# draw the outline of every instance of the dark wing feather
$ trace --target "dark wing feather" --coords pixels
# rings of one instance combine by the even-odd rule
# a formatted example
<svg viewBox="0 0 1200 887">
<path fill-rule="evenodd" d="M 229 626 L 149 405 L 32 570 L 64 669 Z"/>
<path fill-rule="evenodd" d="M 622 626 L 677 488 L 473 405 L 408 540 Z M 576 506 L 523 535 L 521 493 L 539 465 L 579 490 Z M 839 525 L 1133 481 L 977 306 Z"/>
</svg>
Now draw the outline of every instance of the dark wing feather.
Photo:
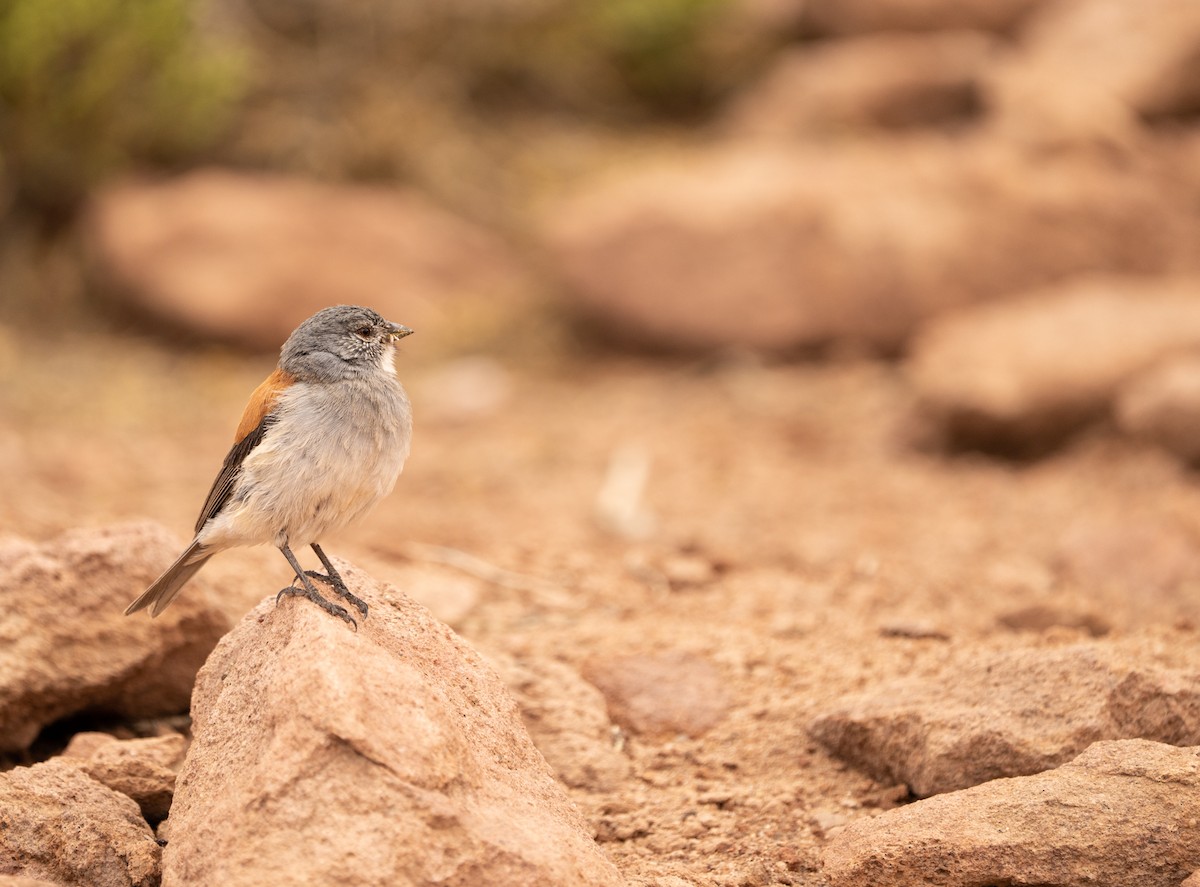
<svg viewBox="0 0 1200 887">
<path fill-rule="evenodd" d="M 245 458 L 262 440 L 270 426 L 276 421 L 276 415 L 268 414 L 247 434 L 232 447 L 225 459 L 221 469 L 212 486 L 201 511 L 195 529 L 197 534 L 209 520 L 219 512 L 228 500 Z"/>
</svg>

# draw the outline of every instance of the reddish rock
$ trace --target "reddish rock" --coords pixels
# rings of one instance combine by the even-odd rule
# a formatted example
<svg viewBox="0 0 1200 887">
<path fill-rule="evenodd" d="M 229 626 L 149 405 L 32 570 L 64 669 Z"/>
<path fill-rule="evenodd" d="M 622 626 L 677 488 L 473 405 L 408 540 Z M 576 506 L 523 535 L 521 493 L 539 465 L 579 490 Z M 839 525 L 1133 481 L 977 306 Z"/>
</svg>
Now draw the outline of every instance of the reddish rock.
<svg viewBox="0 0 1200 887">
<path fill-rule="evenodd" d="M 186 744 L 184 737 L 178 734 L 143 739 L 121 740 L 104 733 L 81 733 L 75 735 L 62 755 L 62 759 L 76 763 L 87 774 L 97 781 L 135 801 L 148 822 L 155 824 L 166 818 L 173 796 L 176 773 L 183 761 Z"/>
<path fill-rule="evenodd" d="M 133 800 L 98 783 L 69 762 L 55 760 L 28 767 L 18 767 L 0 775 L 0 874 L 19 875 L 60 884 L 78 884 L 94 887 L 158 887 L 160 872 L 160 848 Z"/>
<path fill-rule="evenodd" d="M 1181 745 L 1200 745 L 1200 675 L 1127 663 L 1114 649 L 1094 643 L 1061 648 L 1020 650 L 952 664 L 939 679 L 900 680 L 847 699 L 812 722 L 811 733 L 827 750 L 889 783 L 904 782 L 918 798 L 957 790 L 998 778 L 1036 773 L 1065 763 L 1098 739 L 1144 738 Z"/>
<path fill-rule="evenodd" d="M 1057 442 L 1084 423 L 1106 413 L 1121 385 L 1147 368 L 1181 350 L 1200 347 L 1200 278 L 1149 279 L 1089 278 L 1038 291 L 1011 301 L 966 309 L 928 323 L 912 346 L 907 372 L 918 396 L 921 412 L 950 445 L 1034 452 Z"/>
<path fill-rule="evenodd" d="M 1126 433 L 1154 443 L 1189 462 L 1200 463 L 1200 354 L 1190 353 L 1173 358 L 1130 379 L 1117 393 L 1115 407 L 1116 424 Z"/>
<path fill-rule="evenodd" d="M 5 546 L 6 556 L 0 560 L 0 607 L 6 615 L 0 624 L 0 752 L 25 749 L 45 725 L 79 711 L 103 711 L 134 718 L 186 712 L 195 674 L 229 623 L 206 592 L 206 581 L 200 576 L 175 608 L 157 620 L 126 618 L 123 609 L 176 557 L 183 544 L 157 524 L 141 523 L 98 529 L 71 531 L 42 545 L 15 541 Z"/>
<path fill-rule="evenodd" d="M 1190 583 L 1200 580 L 1200 552 L 1191 534 L 1176 524 L 1154 520 L 1140 520 L 1128 517 L 1108 519 L 1090 517 L 1082 519 L 1065 529 L 1054 555 L 1054 561 L 1061 574 L 1079 587 L 1093 592 L 1114 591 L 1145 610 L 1169 619 L 1171 614 L 1162 607 L 1179 602 L 1175 598 Z"/>
<path fill-rule="evenodd" d="M 200 335 L 274 351 L 301 320 L 333 302 L 368 305 L 421 331 L 458 322 L 486 327 L 498 301 L 507 306 L 530 285 L 516 259 L 496 236 L 437 207 L 410 190 L 325 185 L 284 177 L 201 170 L 167 182 L 119 184 L 96 196 L 84 229 L 98 271 L 113 293 L 146 314 Z"/>
<path fill-rule="evenodd" d="M 488 884 L 497 887 L 617 885 L 622 882 L 524 729 L 517 707 L 498 677 L 452 631 L 396 589 L 378 584 L 348 563 L 337 563 L 350 588 L 369 603 L 370 613 L 354 631 L 302 599 L 264 600 L 221 642 L 199 674 L 193 702 L 193 741 L 177 784 L 164 863 L 164 885 L 381 885 Z"/>
<path fill-rule="evenodd" d="M 1145 119 L 1189 116 L 1200 110 L 1200 6 L 1187 0 L 1152 0 L 1132 5 L 1121 0 L 1066 0 L 1045 4 L 1023 32 L 1015 48 L 987 79 L 988 102 L 1004 125 L 1038 141 L 1100 137 L 1104 139 L 1136 137 Z"/>
<path fill-rule="evenodd" d="M 1148 167 L 1096 153 L 1032 155 L 993 140 L 924 137 L 878 143 L 847 143 L 834 152 L 822 147 L 720 146 L 684 158 L 674 157 L 596 184 L 555 208 L 547 226 L 550 251 L 579 312 L 617 337 L 678 349 L 735 346 L 784 350 L 842 339 L 891 349 L 901 345 L 923 319 L 955 306 L 1003 296 L 1085 271 L 1151 272 L 1200 265 L 1200 224 L 1175 185 Z"/>
<path fill-rule="evenodd" d="M 606 700 L 610 716 L 624 728 L 636 734 L 650 736 L 681 734 L 696 737 L 708 731 L 724 717 L 733 702 L 719 670 L 705 658 L 681 651 L 656 654 L 641 654 L 590 660 L 584 666 L 583 676 L 598 688 Z"/>
<path fill-rule="evenodd" d="M 1200 750 L 1137 740 L 1098 742 L 1065 766 L 1034 776 L 997 780 L 974 788 L 919 802 L 851 823 L 831 839 L 824 852 L 824 874 L 832 887 L 968 887 L 986 884 L 1054 885 L 1058 887 L 1136 887 L 1176 887 L 1200 865 L 1200 829 L 1196 825 L 1196 810 L 1200 808 Z"/>
<path fill-rule="evenodd" d="M 995 40 L 978 31 L 947 31 L 924 34 L 883 33 L 818 44 L 784 53 L 759 83 L 748 88 L 731 110 L 727 124 L 733 135 L 800 136 L 816 131 L 878 127 L 904 127 L 945 124 L 968 119 L 981 112 L 980 81 L 984 66 L 995 51 Z"/>
<path fill-rule="evenodd" d="M 617 747 L 614 741 L 614 726 L 609 718 L 603 694 L 568 665 L 558 662 L 489 654 L 488 658 L 515 696 L 525 725 L 532 739 L 561 780 L 569 786 L 597 791 L 613 791 L 631 774 L 631 761 Z"/>
<path fill-rule="evenodd" d="M 1044 0 L 803 0 L 803 21 L 812 29 L 821 33 L 846 34 L 880 31 L 939 30 L 950 28 L 973 28 L 982 30 L 1009 31 L 1032 11 L 1043 4 Z"/>
</svg>

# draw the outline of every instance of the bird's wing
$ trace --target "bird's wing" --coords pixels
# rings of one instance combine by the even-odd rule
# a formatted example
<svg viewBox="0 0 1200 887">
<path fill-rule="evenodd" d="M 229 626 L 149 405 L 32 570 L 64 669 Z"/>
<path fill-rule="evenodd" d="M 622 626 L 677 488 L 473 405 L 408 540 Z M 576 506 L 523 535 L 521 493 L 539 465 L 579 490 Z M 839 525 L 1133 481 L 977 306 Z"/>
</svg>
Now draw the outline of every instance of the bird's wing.
<svg viewBox="0 0 1200 887">
<path fill-rule="evenodd" d="M 267 431 L 277 418 L 273 411 L 281 395 L 296 381 L 295 377 L 277 368 L 253 393 L 245 410 L 235 435 L 235 442 L 226 457 L 205 501 L 195 527 L 198 534 L 205 524 L 218 513 L 228 500 L 245 458 L 263 439 Z"/>
</svg>

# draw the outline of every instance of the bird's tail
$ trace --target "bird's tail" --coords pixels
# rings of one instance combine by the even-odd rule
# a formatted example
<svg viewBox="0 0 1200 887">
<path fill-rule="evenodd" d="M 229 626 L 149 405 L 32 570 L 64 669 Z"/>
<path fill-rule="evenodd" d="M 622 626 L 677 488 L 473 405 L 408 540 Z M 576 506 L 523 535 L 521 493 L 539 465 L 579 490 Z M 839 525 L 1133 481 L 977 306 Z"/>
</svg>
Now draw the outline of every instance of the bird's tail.
<svg viewBox="0 0 1200 887">
<path fill-rule="evenodd" d="M 125 611 L 125 615 L 129 615 L 147 607 L 152 607 L 151 616 L 156 617 L 167 608 L 181 589 L 215 552 L 206 553 L 199 541 L 194 541 L 169 568 L 150 585 Z"/>
</svg>

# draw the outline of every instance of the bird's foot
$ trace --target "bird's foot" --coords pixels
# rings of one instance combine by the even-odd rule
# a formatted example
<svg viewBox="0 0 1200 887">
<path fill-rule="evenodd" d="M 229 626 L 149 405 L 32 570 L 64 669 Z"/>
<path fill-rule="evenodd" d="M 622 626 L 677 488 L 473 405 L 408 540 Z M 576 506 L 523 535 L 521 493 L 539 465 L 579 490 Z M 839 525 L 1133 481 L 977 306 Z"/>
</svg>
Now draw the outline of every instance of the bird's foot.
<svg viewBox="0 0 1200 887">
<path fill-rule="evenodd" d="M 294 596 L 305 597 L 330 614 L 347 622 L 357 631 L 357 622 L 351 617 L 346 609 L 329 601 L 305 584 L 300 586 L 292 585 L 281 589 L 277 595 L 276 601 L 277 605 L 283 596 Z"/>
<path fill-rule="evenodd" d="M 368 614 L 368 607 L 367 603 L 349 591 L 341 577 L 335 573 L 331 575 L 314 571 L 305 571 L 305 575 L 320 580 L 325 583 L 340 597 L 359 610 L 364 619 Z"/>
</svg>

